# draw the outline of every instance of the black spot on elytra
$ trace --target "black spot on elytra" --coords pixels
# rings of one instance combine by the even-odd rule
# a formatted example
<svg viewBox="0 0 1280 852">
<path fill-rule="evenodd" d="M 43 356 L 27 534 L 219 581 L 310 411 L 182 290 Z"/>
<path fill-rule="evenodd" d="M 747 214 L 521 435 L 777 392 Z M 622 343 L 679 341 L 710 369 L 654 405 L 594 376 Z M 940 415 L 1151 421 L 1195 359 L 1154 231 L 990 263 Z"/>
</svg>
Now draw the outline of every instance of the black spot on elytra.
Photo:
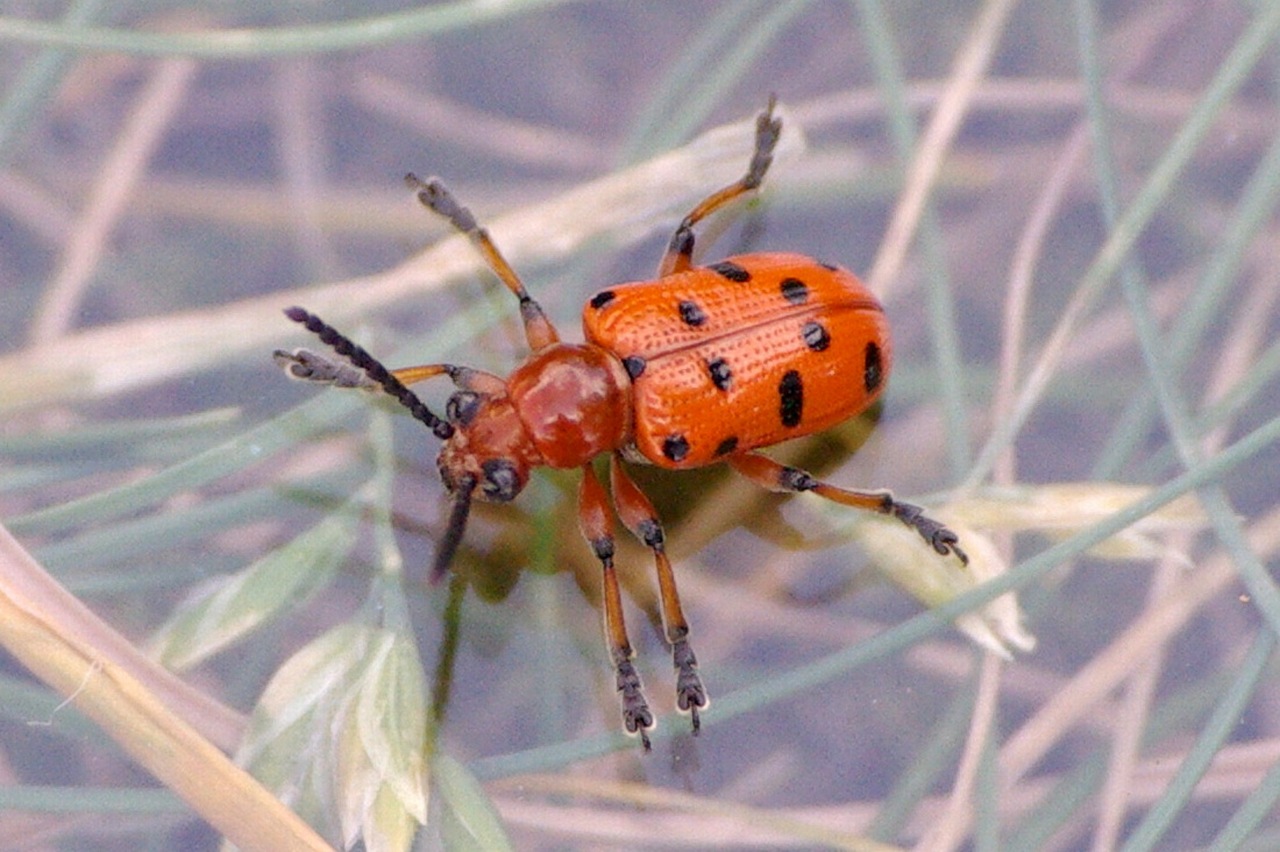
<svg viewBox="0 0 1280 852">
<path fill-rule="evenodd" d="M 809 294 L 809 288 L 804 282 L 796 278 L 789 277 L 782 280 L 780 284 L 780 290 L 782 295 L 787 302 L 794 305 L 799 305 L 804 303 L 808 300 Z"/>
<path fill-rule="evenodd" d="M 826 350 L 830 344 L 830 336 L 825 327 L 816 321 L 809 321 L 802 328 L 802 336 L 807 347 L 813 351 L 818 352 Z"/>
<path fill-rule="evenodd" d="M 689 444 L 687 439 L 681 434 L 675 434 L 664 439 L 662 447 L 662 453 L 669 460 L 677 463 L 683 460 L 687 455 L 689 451 Z"/>
<path fill-rule="evenodd" d="M 706 362 L 709 374 L 713 383 L 720 391 L 727 391 L 732 381 L 732 372 L 726 360 L 722 358 L 714 358 Z"/>
<path fill-rule="evenodd" d="M 645 370 L 647 366 L 647 360 L 640 356 L 628 356 L 623 359 L 623 365 L 631 379 L 637 379 Z"/>
<path fill-rule="evenodd" d="M 731 436 L 721 441 L 714 452 L 715 456 L 719 457 L 731 454 L 736 450 L 739 439 L 735 436 Z"/>
<path fill-rule="evenodd" d="M 590 299 L 589 303 L 590 307 L 597 310 L 602 308 L 609 304 L 616 298 L 616 294 L 610 290 L 605 290 L 597 293 Z"/>
<path fill-rule="evenodd" d="M 707 268 L 719 274 L 729 280 L 739 283 L 744 283 L 750 280 L 751 276 L 747 269 L 736 263 L 729 261 L 722 261 L 709 265 Z"/>
<path fill-rule="evenodd" d="M 873 393 L 880 387 L 884 379 L 881 348 L 874 342 L 868 342 L 864 356 L 864 387 L 868 393 Z"/>
<path fill-rule="evenodd" d="M 798 370 L 790 370 L 783 375 L 779 383 L 780 419 L 783 426 L 790 428 L 800 424 L 803 414 L 803 381 Z"/>
<path fill-rule="evenodd" d="M 683 300 L 679 303 L 678 308 L 681 320 L 686 324 L 692 327 L 698 327 L 704 324 L 707 320 L 707 316 L 700 306 L 695 302 L 691 300 Z"/>
</svg>

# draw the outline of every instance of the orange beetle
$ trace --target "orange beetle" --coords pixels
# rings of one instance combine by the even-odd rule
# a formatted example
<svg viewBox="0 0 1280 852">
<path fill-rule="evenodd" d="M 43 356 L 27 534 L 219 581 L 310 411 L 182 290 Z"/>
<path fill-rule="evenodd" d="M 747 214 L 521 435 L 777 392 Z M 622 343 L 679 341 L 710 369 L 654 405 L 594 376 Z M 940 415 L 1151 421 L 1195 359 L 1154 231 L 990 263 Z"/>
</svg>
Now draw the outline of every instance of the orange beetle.
<svg viewBox="0 0 1280 852">
<path fill-rule="evenodd" d="M 517 497 L 534 467 L 582 468 L 578 524 L 602 566 L 606 633 L 628 733 L 639 734 L 647 750 L 654 720 L 632 661 L 614 563 L 614 538 L 606 493 L 590 462 L 601 453 L 610 453 L 610 486 L 619 520 L 654 554 L 666 637 L 672 648 L 678 708 L 691 714 L 694 733 L 707 701 L 664 543 L 663 528 L 650 503 L 621 466 L 623 457 L 668 468 L 691 468 L 722 461 L 766 489 L 785 492 L 811 491 L 842 504 L 897 517 L 920 533 L 936 552 L 968 562 L 953 531 L 888 493 L 843 490 L 752 451 L 821 430 L 860 413 L 880 396 L 891 365 L 889 330 L 881 305 L 851 272 L 795 254 L 765 253 L 736 256 L 701 268 L 692 266 L 695 223 L 761 184 L 782 127 L 772 100 L 757 120 L 754 156 L 743 178 L 706 198 L 679 223 L 654 280 L 613 286 L 592 296 L 584 310 L 585 344 L 564 342 L 484 230 L 437 179 L 406 178 L 421 203 L 469 236 L 494 272 L 517 298 L 531 355 L 506 378 L 455 364 L 435 364 L 390 370 L 349 339 L 301 307 L 284 311 L 349 362 L 344 364 L 309 351 L 276 352 L 276 360 L 297 378 L 346 386 L 378 387 L 393 396 L 444 442 L 438 458 L 440 475 L 453 500 L 448 526 L 435 556 L 432 578 L 443 576 L 463 535 L 472 499 L 506 502 Z M 406 385 L 444 374 L 457 386 L 441 419 Z"/>
</svg>

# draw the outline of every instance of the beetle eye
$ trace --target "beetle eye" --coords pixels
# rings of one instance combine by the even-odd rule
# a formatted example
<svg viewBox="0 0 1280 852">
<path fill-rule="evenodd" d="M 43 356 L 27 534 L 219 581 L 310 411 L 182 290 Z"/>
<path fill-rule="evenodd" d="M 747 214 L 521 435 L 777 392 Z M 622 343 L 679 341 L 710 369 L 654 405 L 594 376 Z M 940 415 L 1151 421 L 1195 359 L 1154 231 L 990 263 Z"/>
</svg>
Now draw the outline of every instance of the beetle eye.
<svg viewBox="0 0 1280 852">
<path fill-rule="evenodd" d="M 486 499 L 497 502 L 508 502 L 514 499 L 521 489 L 522 485 L 519 474 L 513 462 L 505 459 L 492 459 L 482 463 L 482 469 L 484 476 L 481 487 Z"/>
<path fill-rule="evenodd" d="M 465 426 L 473 420 L 479 409 L 482 398 L 479 394 L 471 391 L 457 391 L 448 399 L 445 410 L 447 419 L 452 423 L 459 426 Z"/>
</svg>

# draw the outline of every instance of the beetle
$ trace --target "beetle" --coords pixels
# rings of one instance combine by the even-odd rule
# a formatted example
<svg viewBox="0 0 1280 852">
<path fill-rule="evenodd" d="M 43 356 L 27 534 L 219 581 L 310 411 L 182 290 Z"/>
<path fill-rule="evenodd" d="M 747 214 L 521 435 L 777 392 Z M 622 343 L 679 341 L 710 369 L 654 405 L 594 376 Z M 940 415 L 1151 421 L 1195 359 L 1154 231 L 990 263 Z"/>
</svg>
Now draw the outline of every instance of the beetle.
<svg viewBox="0 0 1280 852">
<path fill-rule="evenodd" d="M 591 462 L 607 452 L 612 503 L 621 523 L 651 551 L 655 562 L 665 636 L 672 650 L 678 709 L 689 714 L 695 734 L 708 701 L 665 546 L 663 527 L 650 502 L 623 468 L 624 459 L 677 470 L 724 462 L 749 480 L 774 492 L 812 492 L 834 502 L 898 518 L 917 531 L 938 554 L 968 561 L 953 531 L 890 493 L 846 490 L 758 454 L 755 450 L 828 428 L 863 411 L 881 396 L 893 361 L 888 324 L 879 301 L 851 272 L 795 253 L 740 254 L 706 266 L 694 266 L 695 224 L 761 185 L 783 126 L 772 100 L 756 120 L 754 152 L 744 177 L 703 199 L 677 226 L 653 279 L 611 286 L 590 297 L 583 310 L 585 343 L 565 343 L 485 230 L 438 178 L 405 177 L 420 203 L 469 237 L 492 271 L 516 297 L 530 355 L 506 377 L 446 362 L 392 370 L 314 314 L 295 306 L 284 311 L 340 356 L 341 361 L 303 349 L 276 353 L 276 360 L 295 378 L 344 386 L 381 388 L 443 441 L 436 465 L 453 504 L 430 574 L 436 581 L 445 573 L 463 536 L 472 500 L 510 502 L 521 492 L 535 466 L 582 470 L 577 500 L 579 527 L 603 570 L 604 625 L 626 732 L 640 736 L 647 751 L 655 721 L 633 662 L 614 563 L 615 542 L 608 498 Z M 431 411 L 407 385 L 443 374 L 455 385 L 442 418 Z"/>
</svg>

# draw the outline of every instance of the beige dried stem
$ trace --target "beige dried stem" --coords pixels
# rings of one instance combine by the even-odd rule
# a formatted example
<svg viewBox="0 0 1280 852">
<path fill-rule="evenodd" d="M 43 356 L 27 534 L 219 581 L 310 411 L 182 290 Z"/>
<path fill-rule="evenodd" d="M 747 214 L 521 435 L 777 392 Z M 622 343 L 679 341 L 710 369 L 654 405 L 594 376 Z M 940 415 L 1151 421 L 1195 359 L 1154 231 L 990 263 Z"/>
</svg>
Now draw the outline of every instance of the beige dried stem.
<svg viewBox="0 0 1280 852">
<path fill-rule="evenodd" d="M 282 307 L 301 302 L 339 326 L 409 299 L 422 297 L 452 281 L 476 273 L 482 263 L 471 245 L 462 236 L 451 236 L 394 268 L 381 273 L 318 286 L 282 291 L 225 305 L 180 312 L 86 330 L 0 356 L 0 412 L 60 401 L 96 398 L 152 385 L 240 358 L 261 358 L 293 331 L 280 315 Z M 728 183 L 737 177 L 751 154 L 755 118 L 710 130 L 684 147 L 571 190 L 557 197 L 493 219 L 487 226 L 509 260 L 518 267 L 564 258 L 607 232 L 617 239 L 634 239 L 685 211 L 710 188 Z M 803 149 L 803 134 L 781 109 L 785 127 L 777 155 L 784 159 Z"/>
<path fill-rule="evenodd" d="M 199 715 L 206 720 L 221 716 L 221 729 L 215 736 L 226 740 L 239 733 L 235 715 L 210 700 L 197 701 L 190 690 L 145 657 L 56 582 L 4 528 L 0 526 L 0 644 L 34 674 L 95 723 L 134 760 L 182 798 L 211 825 L 243 850 L 318 850 L 330 848 L 316 833 L 175 711 L 174 706 L 190 708 L 193 700 L 202 705 Z"/>
</svg>

